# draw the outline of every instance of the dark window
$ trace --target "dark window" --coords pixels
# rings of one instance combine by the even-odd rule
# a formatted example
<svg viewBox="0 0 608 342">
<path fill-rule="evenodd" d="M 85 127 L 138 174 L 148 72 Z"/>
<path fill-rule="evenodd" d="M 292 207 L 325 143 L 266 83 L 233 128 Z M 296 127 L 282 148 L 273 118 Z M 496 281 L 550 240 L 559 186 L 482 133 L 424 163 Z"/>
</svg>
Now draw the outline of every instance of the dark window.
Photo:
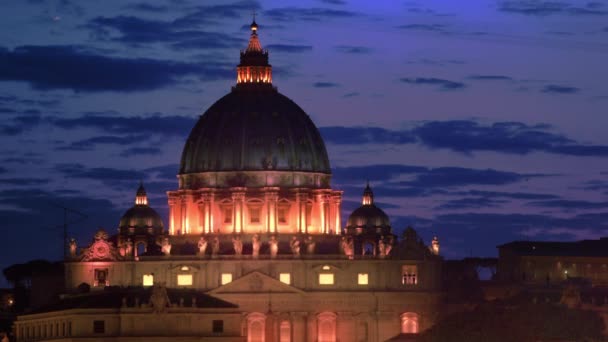
<svg viewBox="0 0 608 342">
<path fill-rule="evenodd" d="M 279 208 L 278 211 L 278 222 L 284 224 L 288 223 L 287 222 L 287 208 Z"/>
<path fill-rule="evenodd" d="M 231 224 L 232 222 L 232 208 L 224 208 L 224 223 L 227 224 Z"/>
<path fill-rule="evenodd" d="M 212 329 L 213 333 L 222 333 L 224 329 L 224 321 L 222 320 L 213 320 L 212 323 Z"/>
<path fill-rule="evenodd" d="M 250 223 L 260 223 L 260 215 L 261 209 L 258 207 L 254 208 L 250 208 L 249 213 L 250 211 Z"/>
<path fill-rule="evenodd" d="M 93 332 L 96 333 L 105 333 L 105 321 L 101 320 L 96 320 L 94 321 L 93 322 Z"/>
</svg>

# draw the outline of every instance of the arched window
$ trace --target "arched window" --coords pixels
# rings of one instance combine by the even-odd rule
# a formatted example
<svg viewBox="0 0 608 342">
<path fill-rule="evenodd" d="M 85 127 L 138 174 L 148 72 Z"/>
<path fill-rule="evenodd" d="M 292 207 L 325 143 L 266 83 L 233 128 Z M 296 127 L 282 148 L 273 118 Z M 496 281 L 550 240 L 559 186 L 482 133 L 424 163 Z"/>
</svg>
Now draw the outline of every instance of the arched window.
<svg viewBox="0 0 608 342">
<path fill-rule="evenodd" d="M 146 251 L 146 244 L 143 242 L 139 242 L 137 245 L 136 250 L 137 256 L 139 256 L 143 255 Z"/>
<path fill-rule="evenodd" d="M 291 342 L 291 325 L 289 321 L 285 320 L 282 320 L 280 324 L 280 342 Z"/>
<path fill-rule="evenodd" d="M 404 333 L 419 333 L 419 318 L 418 314 L 411 312 L 406 312 L 408 313 L 403 313 L 401 316 L 401 332 Z"/>
<path fill-rule="evenodd" d="M 317 316 L 318 334 L 318 342 L 336 342 L 336 314 L 329 312 L 323 312 Z"/>
<path fill-rule="evenodd" d="M 265 330 L 266 316 L 261 313 L 252 313 L 247 316 L 247 342 L 265 342 Z"/>
</svg>

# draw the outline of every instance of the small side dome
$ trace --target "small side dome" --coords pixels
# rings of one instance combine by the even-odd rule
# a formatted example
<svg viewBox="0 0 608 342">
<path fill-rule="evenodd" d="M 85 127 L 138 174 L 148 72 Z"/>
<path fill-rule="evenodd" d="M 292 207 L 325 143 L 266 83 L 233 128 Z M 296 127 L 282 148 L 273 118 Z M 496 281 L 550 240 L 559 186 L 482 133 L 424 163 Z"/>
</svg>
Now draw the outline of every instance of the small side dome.
<svg viewBox="0 0 608 342">
<path fill-rule="evenodd" d="M 363 193 L 362 206 L 354 210 L 348 218 L 346 228 L 346 233 L 353 235 L 389 235 L 392 231 L 388 215 L 381 209 L 374 204 L 373 193 L 368 183 Z"/>
<path fill-rule="evenodd" d="M 155 235 L 162 234 L 164 228 L 162 219 L 154 209 L 149 206 L 146 191 L 141 183 L 136 194 L 135 205 L 125 212 L 119 222 L 119 231 L 120 235 Z"/>
</svg>

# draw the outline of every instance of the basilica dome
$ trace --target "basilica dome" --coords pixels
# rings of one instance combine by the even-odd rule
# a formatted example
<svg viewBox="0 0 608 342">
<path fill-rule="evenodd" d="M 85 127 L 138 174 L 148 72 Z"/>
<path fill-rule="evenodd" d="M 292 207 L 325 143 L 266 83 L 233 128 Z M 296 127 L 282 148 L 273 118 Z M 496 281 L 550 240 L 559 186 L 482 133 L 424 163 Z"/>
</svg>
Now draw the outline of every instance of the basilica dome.
<svg viewBox="0 0 608 342">
<path fill-rule="evenodd" d="M 162 234 L 163 230 L 163 224 L 162 219 L 158 213 L 148 205 L 146 191 L 141 183 L 136 194 L 136 198 L 135 205 L 126 211 L 121 218 L 119 224 L 119 231 L 121 235 L 134 235 L 157 234 Z"/>
<path fill-rule="evenodd" d="M 297 104 L 271 87 L 237 87 L 214 104 L 202 115 L 192 130 L 184 148 L 181 161 L 180 174 L 184 174 L 219 171 L 259 171 L 268 170 L 331 173 L 326 148 L 319 132 L 310 118 Z"/>
<path fill-rule="evenodd" d="M 252 32 L 248 47 L 240 53 L 240 63 L 237 67 L 237 84 L 230 93 L 218 100 L 201 116 L 191 132 L 183 150 L 179 175 L 199 174 L 209 172 L 284 171 L 331 174 L 327 151 L 320 133 L 310 118 L 295 102 L 278 92 L 272 84 L 272 69 L 268 61 L 268 51 L 262 49 L 257 33 L 258 26 L 254 22 L 251 26 Z"/>
<path fill-rule="evenodd" d="M 373 193 L 368 183 L 365 189 L 363 195 L 362 205 L 353 211 L 349 217 L 346 226 L 346 230 L 347 234 L 356 235 L 386 235 L 391 234 L 391 227 L 388 215 L 381 209 L 374 204 Z"/>
</svg>

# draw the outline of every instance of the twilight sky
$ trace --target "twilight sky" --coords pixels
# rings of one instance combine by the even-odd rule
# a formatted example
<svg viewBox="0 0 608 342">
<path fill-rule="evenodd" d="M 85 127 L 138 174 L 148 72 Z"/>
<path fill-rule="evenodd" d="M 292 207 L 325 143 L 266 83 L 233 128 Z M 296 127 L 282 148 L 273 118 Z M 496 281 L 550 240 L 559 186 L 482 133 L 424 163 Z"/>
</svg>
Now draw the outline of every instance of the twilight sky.
<svg viewBox="0 0 608 342">
<path fill-rule="evenodd" d="M 0 268 L 35 258 L 59 259 L 61 252 L 61 228 L 63 213 L 55 204 L 65 205 L 88 215 L 86 219 L 70 226 L 70 233 L 84 246 L 99 226 L 115 232 L 121 214 L 132 205 L 139 179 L 143 179 L 153 206 L 165 219 L 168 214 L 165 191 L 177 188 L 176 174 L 182 147 L 198 116 L 233 86 L 239 50 L 246 47 L 251 13 L 255 8 L 262 46 L 269 49 L 275 85 L 309 114 L 325 138 L 334 174 L 333 187 L 344 190 L 343 218 L 358 205 L 365 180 L 369 178 L 381 207 L 389 214 L 397 234 L 410 224 L 428 241 L 433 234 L 439 235 L 443 254 L 450 258 L 496 255 L 496 245 L 517 239 L 570 240 L 608 236 L 608 86 L 608 2 L 564 1 L 431 0 L 409 1 L 219 1 L 169 0 L 147 1 L 4 0 L 0 28 L 0 213 L 4 243 Z"/>
</svg>

